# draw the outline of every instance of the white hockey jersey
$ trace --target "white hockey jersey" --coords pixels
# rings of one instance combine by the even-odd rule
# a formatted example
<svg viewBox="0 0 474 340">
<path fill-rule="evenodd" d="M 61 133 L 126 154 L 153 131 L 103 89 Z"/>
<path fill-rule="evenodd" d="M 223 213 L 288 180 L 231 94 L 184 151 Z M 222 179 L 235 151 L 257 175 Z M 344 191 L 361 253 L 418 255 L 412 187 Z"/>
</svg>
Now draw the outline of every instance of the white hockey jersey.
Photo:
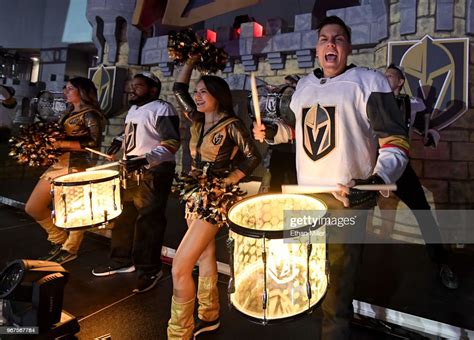
<svg viewBox="0 0 474 340">
<path fill-rule="evenodd" d="M 161 100 L 156 100 L 141 106 L 133 105 L 129 110 L 125 120 L 124 156 L 137 156 L 146 155 L 147 160 L 151 167 L 155 166 L 162 162 L 170 161 L 174 162 L 175 158 L 174 154 L 179 147 L 180 140 L 179 135 L 179 118 L 177 113 L 173 106 L 169 103 Z"/>
<path fill-rule="evenodd" d="M 407 132 L 394 97 L 385 77 L 377 71 L 354 66 L 338 76 L 331 78 L 318 78 L 313 72 L 300 80 L 290 106 L 296 117 L 295 130 L 298 183 L 302 185 L 331 185 L 339 183 L 345 184 L 355 178 L 365 179 L 376 172 L 387 183 L 394 183 L 402 173 L 408 161 L 407 154 L 408 149 Z M 380 153 L 377 157 L 378 142 L 380 146 Z M 275 141 L 280 133 L 280 126 Z"/>
</svg>

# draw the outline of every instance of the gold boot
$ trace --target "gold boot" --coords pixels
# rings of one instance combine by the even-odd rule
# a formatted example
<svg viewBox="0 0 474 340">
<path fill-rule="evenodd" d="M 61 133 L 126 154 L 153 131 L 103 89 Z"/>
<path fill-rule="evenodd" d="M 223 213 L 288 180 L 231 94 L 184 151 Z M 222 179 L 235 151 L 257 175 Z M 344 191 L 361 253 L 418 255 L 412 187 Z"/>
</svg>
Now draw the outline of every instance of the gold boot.
<svg viewBox="0 0 474 340">
<path fill-rule="evenodd" d="M 176 302 L 173 295 L 171 306 L 171 315 L 170 319 L 168 323 L 167 335 L 169 340 L 188 340 L 193 338 L 194 318 L 193 314 L 194 310 L 195 298 L 189 301 L 184 303 L 180 303 Z"/>
<path fill-rule="evenodd" d="M 199 276 L 197 295 L 199 305 L 198 310 L 198 322 L 194 330 L 194 337 L 199 334 L 217 329 L 220 325 L 219 320 L 219 311 L 220 307 L 219 302 L 219 298 L 217 284 L 218 275 L 215 275 L 210 277 L 203 277 Z"/>
</svg>

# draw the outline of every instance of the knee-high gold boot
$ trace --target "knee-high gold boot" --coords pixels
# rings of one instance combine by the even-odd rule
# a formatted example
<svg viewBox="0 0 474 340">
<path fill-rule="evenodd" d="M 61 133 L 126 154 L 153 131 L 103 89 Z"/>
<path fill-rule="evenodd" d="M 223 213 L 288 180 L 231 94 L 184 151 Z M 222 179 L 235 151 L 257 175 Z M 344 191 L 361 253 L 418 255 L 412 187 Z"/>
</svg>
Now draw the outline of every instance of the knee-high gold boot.
<svg viewBox="0 0 474 340">
<path fill-rule="evenodd" d="M 219 318 L 219 309 L 220 309 L 218 292 L 217 283 L 218 275 L 207 277 L 203 277 L 199 276 L 198 283 L 197 297 L 199 305 L 198 310 L 198 316 L 200 320 L 207 321 L 213 321 Z"/>
<path fill-rule="evenodd" d="M 207 277 L 203 277 L 199 276 L 197 295 L 199 305 L 198 310 L 198 320 L 195 328 L 194 329 L 194 337 L 204 332 L 212 331 L 218 328 L 220 324 L 219 317 L 219 298 L 217 284 L 218 275 Z"/>
<path fill-rule="evenodd" d="M 167 335 L 169 340 L 188 340 L 193 338 L 194 318 L 193 314 L 194 310 L 195 298 L 189 301 L 184 303 L 180 303 L 176 302 L 173 295 L 171 305 L 171 315 L 170 319 L 168 323 Z"/>
</svg>

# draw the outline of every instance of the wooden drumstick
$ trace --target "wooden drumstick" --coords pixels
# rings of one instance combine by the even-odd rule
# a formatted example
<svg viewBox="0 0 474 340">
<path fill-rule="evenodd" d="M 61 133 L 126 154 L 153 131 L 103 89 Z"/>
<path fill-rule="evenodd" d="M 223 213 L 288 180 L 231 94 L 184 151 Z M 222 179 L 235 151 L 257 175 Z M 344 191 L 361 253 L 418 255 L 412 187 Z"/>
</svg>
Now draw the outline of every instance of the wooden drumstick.
<svg viewBox="0 0 474 340">
<path fill-rule="evenodd" d="M 106 158 L 110 160 L 111 158 L 112 160 L 112 156 L 98 151 L 87 147 L 84 149 L 92 153 L 94 153 L 101 156 Z"/>
<path fill-rule="evenodd" d="M 120 165 L 120 161 L 116 161 L 118 162 L 114 162 L 107 164 L 105 164 L 89 168 L 86 169 L 86 171 L 91 171 L 103 169 L 111 167 Z M 139 159 L 143 159 L 147 157 L 144 155 L 141 156 L 139 156 L 132 158 L 135 160 Z"/>
<path fill-rule="evenodd" d="M 103 169 L 111 167 L 117 166 L 121 163 L 119 161 L 115 161 L 117 162 L 114 162 L 97 166 L 91 167 L 84 170 L 86 171 L 91 171 Z"/>
<path fill-rule="evenodd" d="M 300 193 L 300 194 L 319 193 L 325 193 L 339 191 L 338 185 L 282 185 L 282 193 L 291 193 L 295 194 Z M 360 184 L 362 185 L 357 185 L 351 188 L 360 190 L 371 191 L 396 191 L 397 187 L 396 184 Z"/>
<path fill-rule="evenodd" d="M 259 104 L 258 93 L 256 82 L 256 76 L 255 72 L 251 72 L 251 89 L 252 99 L 257 125 L 260 126 L 261 124 L 261 117 Z"/>
</svg>

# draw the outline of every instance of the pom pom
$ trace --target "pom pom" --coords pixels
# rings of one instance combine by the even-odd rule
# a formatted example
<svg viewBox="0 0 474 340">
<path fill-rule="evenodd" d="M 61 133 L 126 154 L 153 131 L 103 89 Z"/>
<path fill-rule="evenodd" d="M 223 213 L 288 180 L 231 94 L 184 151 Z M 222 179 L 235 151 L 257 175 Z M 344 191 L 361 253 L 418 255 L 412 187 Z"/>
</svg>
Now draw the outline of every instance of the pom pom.
<svg viewBox="0 0 474 340">
<path fill-rule="evenodd" d="M 223 48 L 217 48 L 215 44 L 199 36 L 189 28 L 178 32 L 173 31 L 169 32 L 168 47 L 169 56 L 177 65 L 186 63 L 191 56 L 196 55 L 200 55 L 201 59 L 196 65 L 197 70 L 204 74 L 215 73 L 219 70 L 224 70 L 228 59 L 228 55 Z"/>
<path fill-rule="evenodd" d="M 31 125 L 20 127 L 20 131 L 18 137 L 12 137 L 9 142 L 10 144 L 10 151 L 9 156 L 13 157 L 20 164 L 25 164 L 32 167 L 43 166 L 48 166 L 58 161 L 58 156 L 60 156 L 61 152 L 53 147 L 55 141 L 65 139 L 65 134 L 59 124 L 55 122 L 50 122 L 46 123 L 42 122 L 37 122 Z"/>
<path fill-rule="evenodd" d="M 227 224 L 226 212 L 229 208 L 246 195 L 246 192 L 242 191 L 238 185 L 226 185 L 222 178 L 218 177 L 198 171 L 188 174 L 183 173 L 175 178 L 176 182 L 172 188 L 172 192 L 178 192 L 181 202 L 186 202 L 187 208 L 189 213 L 196 214 L 198 219 L 201 219 L 213 224 Z"/>
</svg>

